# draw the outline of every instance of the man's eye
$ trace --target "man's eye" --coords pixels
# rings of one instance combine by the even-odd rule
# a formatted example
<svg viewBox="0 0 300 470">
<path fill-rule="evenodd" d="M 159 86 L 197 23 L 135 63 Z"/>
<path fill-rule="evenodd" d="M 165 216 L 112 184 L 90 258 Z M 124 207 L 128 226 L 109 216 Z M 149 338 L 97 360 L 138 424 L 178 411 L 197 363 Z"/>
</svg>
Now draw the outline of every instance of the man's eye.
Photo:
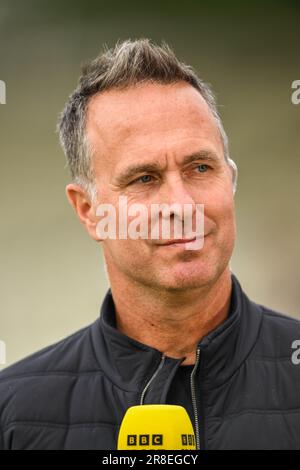
<svg viewBox="0 0 300 470">
<path fill-rule="evenodd" d="M 152 177 L 151 175 L 144 175 L 138 178 L 131 182 L 134 183 L 140 183 L 138 182 L 145 183 L 149 183 L 151 181 Z"/>
<path fill-rule="evenodd" d="M 204 164 L 200 164 L 195 168 L 199 168 L 199 172 L 203 173 L 207 171 L 209 169 L 208 165 Z"/>
</svg>

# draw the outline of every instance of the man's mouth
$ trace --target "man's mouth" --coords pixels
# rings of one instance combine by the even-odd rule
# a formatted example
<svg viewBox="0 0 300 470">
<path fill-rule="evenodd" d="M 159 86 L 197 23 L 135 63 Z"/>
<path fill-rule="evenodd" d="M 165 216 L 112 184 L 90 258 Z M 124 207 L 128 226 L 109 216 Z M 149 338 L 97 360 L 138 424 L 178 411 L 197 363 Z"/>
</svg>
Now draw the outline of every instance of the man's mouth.
<svg viewBox="0 0 300 470">
<path fill-rule="evenodd" d="M 161 247 L 180 248 L 186 250 L 199 250 L 203 248 L 205 236 L 204 234 L 201 238 L 198 234 L 198 236 L 194 236 L 193 238 L 187 238 L 168 240 L 164 243 L 159 244 L 157 245 Z"/>
<path fill-rule="evenodd" d="M 182 244 L 194 241 L 196 240 L 196 237 L 192 237 L 194 238 L 177 239 L 170 240 L 166 242 L 161 244 L 163 246 L 175 244 Z"/>
</svg>

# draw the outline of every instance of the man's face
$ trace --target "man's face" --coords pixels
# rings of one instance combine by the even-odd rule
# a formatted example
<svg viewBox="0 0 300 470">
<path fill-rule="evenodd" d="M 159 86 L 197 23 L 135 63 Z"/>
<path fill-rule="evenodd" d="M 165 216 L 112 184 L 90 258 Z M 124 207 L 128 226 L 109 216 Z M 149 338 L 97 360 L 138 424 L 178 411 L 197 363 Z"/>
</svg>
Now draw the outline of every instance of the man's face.
<svg viewBox="0 0 300 470">
<path fill-rule="evenodd" d="M 119 197 L 126 196 L 128 208 L 134 203 L 144 204 L 149 210 L 149 228 L 150 224 L 150 208 L 152 204 L 190 204 L 195 208 L 197 204 L 204 204 L 204 246 L 197 250 L 189 250 L 185 244 L 165 244 L 168 240 L 159 239 L 106 239 L 102 241 L 109 274 L 161 290 L 180 290 L 199 287 L 213 282 L 220 276 L 228 265 L 232 253 L 235 236 L 235 220 L 231 170 L 225 160 L 221 138 L 216 122 L 207 104 L 198 91 L 188 84 L 182 83 L 167 85 L 146 83 L 124 90 L 113 90 L 93 96 L 89 103 L 87 118 L 87 134 L 94 151 L 92 164 L 95 174 L 98 193 L 98 204 L 111 204 L 116 208 L 117 220 Z M 143 169 L 131 169 L 142 165 L 150 166 Z"/>
</svg>

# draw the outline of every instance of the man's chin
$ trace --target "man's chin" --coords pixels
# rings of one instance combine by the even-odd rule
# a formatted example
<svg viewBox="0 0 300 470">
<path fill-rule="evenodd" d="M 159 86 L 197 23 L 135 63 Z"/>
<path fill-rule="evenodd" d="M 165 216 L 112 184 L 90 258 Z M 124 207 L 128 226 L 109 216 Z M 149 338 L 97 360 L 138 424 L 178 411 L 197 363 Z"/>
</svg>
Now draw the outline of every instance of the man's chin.
<svg viewBox="0 0 300 470">
<path fill-rule="evenodd" d="M 160 279 L 160 284 L 161 288 L 167 291 L 172 292 L 180 292 L 195 289 L 197 289 L 210 283 L 213 278 L 213 274 L 206 269 L 206 270 L 194 272 L 194 273 L 175 272 L 175 273 L 171 271 L 164 279 Z"/>
</svg>

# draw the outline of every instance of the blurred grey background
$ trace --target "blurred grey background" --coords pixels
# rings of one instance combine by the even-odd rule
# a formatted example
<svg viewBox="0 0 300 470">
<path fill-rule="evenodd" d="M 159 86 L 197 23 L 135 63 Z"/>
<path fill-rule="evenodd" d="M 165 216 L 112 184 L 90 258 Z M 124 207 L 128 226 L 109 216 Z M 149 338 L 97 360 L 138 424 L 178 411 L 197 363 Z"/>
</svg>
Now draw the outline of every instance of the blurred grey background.
<svg viewBox="0 0 300 470">
<path fill-rule="evenodd" d="M 255 2 L 244 3 L 233 1 L 138 2 L 68 1 L 0 0 L 0 79 L 7 83 L 7 104 L 0 106 L 1 249 L 0 258 L 0 339 L 6 343 L 7 365 L 59 339 L 92 322 L 97 316 L 108 285 L 104 273 L 101 249 L 88 237 L 65 198 L 65 187 L 69 176 L 55 130 L 57 116 L 77 82 L 81 64 L 97 55 L 105 42 L 110 47 L 119 39 L 147 37 L 159 42 L 163 39 L 173 47 L 180 59 L 194 66 L 202 78 L 210 83 L 217 96 L 225 126 L 230 138 L 231 157 L 238 163 L 239 177 L 236 198 L 238 237 L 231 266 L 249 297 L 258 302 L 292 316 L 300 316 L 300 292 L 299 279 L 300 257 L 300 220 L 299 213 L 300 191 L 300 107 L 291 103 L 291 82 L 300 78 L 300 47 L 299 8 L 296 2 Z"/>
</svg>

